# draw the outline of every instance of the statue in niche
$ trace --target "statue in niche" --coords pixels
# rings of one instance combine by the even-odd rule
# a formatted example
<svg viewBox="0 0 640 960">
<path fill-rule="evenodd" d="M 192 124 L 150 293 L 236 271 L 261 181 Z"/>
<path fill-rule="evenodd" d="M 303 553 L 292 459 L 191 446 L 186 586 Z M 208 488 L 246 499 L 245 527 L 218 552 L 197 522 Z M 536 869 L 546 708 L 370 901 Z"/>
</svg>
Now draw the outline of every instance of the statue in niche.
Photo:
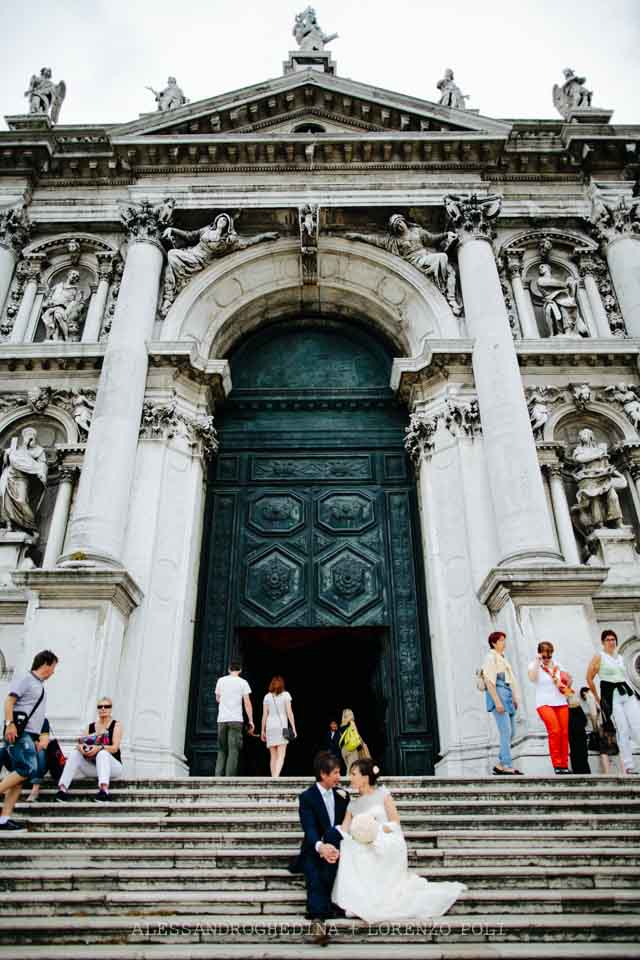
<svg viewBox="0 0 640 960">
<path fill-rule="evenodd" d="M 466 109 L 465 101 L 469 96 L 463 94 L 460 88 L 454 81 L 454 71 L 450 68 L 445 69 L 443 78 L 436 83 L 437 89 L 441 91 L 441 96 L 439 102 L 440 105 L 450 108 L 462 110 Z"/>
<path fill-rule="evenodd" d="M 44 449 L 38 442 L 37 431 L 31 427 L 23 429 L 19 440 L 17 436 L 13 438 L 9 447 L 3 453 L 3 470 L 0 476 L 0 517 L 9 532 L 16 528 L 31 534 L 37 533 L 36 517 L 44 496 L 48 473 L 48 466 Z"/>
<path fill-rule="evenodd" d="M 52 80 L 52 70 L 46 67 L 41 69 L 39 75 L 32 75 L 28 89 L 24 95 L 29 98 L 29 114 L 49 116 L 53 124 L 58 122 L 60 110 L 66 94 L 66 86 L 64 80 L 55 85 Z"/>
<path fill-rule="evenodd" d="M 153 88 L 149 86 L 145 87 L 153 93 L 157 104 L 158 111 L 164 112 L 178 108 L 189 102 L 182 90 L 178 85 L 175 77 L 170 76 L 167 81 L 167 85 L 162 91 L 157 91 Z"/>
<path fill-rule="evenodd" d="M 314 7 L 308 6 L 303 12 L 296 15 L 293 30 L 292 32 L 300 50 L 307 51 L 322 51 L 327 44 L 338 37 L 337 32 L 329 35 L 323 33 L 317 21 L 316 13 Z"/>
<path fill-rule="evenodd" d="M 572 68 L 567 68 L 563 70 L 565 80 L 561 85 L 553 84 L 553 102 L 555 107 L 564 118 L 568 119 L 570 114 L 577 109 L 591 107 L 592 93 L 584 86 L 586 78 L 577 76 Z"/>
<path fill-rule="evenodd" d="M 85 308 L 88 300 L 84 295 L 79 285 L 81 276 L 77 270 L 70 270 L 65 280 L 55 284 L 44 303 L 42 319 L 45 329 L 45 341 L 78 341 L 80 337 L 80 326 Z"/>
<path fill-rule="evenodd" d="M 605 442 L 597 443 L 592 430 L 587 428 L 578 433 L 579 444 L 573 451 L 572 458 L 574 466 L 573 475 L 578 485 L 576 505 L 572 507 L 572 517 L 575 527 L 582 536 L 586 537 L 595 530 L 610 524 L 620 528 L 623 524 L 621 507 L 617 491 L 627 487 L 627 482 L 624 476 L 611 465 L 608 454 L 608 446 Z"/>
<path fill-rule="evenodd" d="M 211 224 L 199 230 L 185 231 L 170 227 L 163 232 L 163 239 L 172 246 L 167 255 L 168 262 L 165 271 L 163 299 L 161 310 L 162 315 L 166 315 L 177 294 L 182 290 L 193 276 L 201 271 L 216 259 L 234 251 L 243 250 L 259 243 L 278 239 L 278 232 L 267 232 L 243 239 L 236 233 L 232 217 L 228 214 L 222 213 L 217 216 Z"/>
<path fill-rule="evenodd" d="M 455 316 L 462 314 L 462 308 L 456 296 L 456 277 L 455 272 L 449 261 L 447 252 L 457 240 L 457 235 L 453 232 L 434 234 L 424 229 L 417 224 L 408 222 L 405 217 L 399 214 L 393 214 L 389 221 L 389 233 L 384 235 L 374 234 L 345 233 L 346 239 L 359 241 L 379 247 L 405 259 L 433 281 L 445 296 Z"/>
<path fill-rule="evenodd" d="M 544 318 L 552 336 L 577 337 L 588 335 L 588 331 L 578 313 L 578 304 L 576 299 L 577 281 L 570 275 L 564 280 L 552 276 L 550 264 L 541 263 L 538 268 L 538 274 L 531 282 L 531 291 L 535 302 L 542 305 Z"/>
</svg>

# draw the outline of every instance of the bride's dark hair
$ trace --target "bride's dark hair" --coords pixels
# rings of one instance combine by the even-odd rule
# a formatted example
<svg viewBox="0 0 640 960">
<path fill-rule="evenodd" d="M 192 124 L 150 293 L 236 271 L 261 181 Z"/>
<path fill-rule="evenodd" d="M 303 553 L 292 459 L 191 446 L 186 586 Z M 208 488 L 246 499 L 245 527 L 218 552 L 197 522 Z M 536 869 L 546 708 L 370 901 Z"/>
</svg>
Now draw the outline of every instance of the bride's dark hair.
<svg viewBox="0 0 640 960">
<path fill-rule="evenodd" d="M 357 760 L 353 763 L 351 769 L 356 766 L 362 776 L 367 777 L 370 785 L 374 787 L 380 775 L 380 769 L 373 759 L 367 758 Z"/>
</svg>

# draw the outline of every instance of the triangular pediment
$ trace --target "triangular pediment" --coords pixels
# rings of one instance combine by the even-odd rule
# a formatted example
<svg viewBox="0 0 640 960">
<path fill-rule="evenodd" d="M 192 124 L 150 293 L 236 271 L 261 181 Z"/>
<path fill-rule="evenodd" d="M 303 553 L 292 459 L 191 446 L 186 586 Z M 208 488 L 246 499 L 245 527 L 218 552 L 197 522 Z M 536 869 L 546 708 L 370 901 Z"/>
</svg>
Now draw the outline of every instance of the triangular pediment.
<svg viewBox="0 0 640 960">
<path fill-rule="evenodd" d="M 113 141 L 144 138 L 185 137 L 201 136 L 206 137 L 296 133 L 298 127 L 312 125 L 308 132 L 321 134 L 358 133 L 417 133 L 459 136 L 480 134 L 508 137 L 511 127 L 510 123 L 485 117 L 472 111 L 450 109 L 438 104 L 312 70 L 303 71 L 195 102 L 169 112 L 143 115 L 136 121 L 112 128 L 110 132 Z"/>
</svg>

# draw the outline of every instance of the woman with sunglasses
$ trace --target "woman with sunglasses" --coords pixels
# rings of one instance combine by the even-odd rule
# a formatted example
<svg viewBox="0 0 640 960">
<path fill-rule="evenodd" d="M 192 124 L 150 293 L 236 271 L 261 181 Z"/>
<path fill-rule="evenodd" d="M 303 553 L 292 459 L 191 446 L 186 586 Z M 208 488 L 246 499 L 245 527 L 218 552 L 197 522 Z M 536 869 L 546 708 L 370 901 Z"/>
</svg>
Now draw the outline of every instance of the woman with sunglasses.
<svg viewBox="0 0 640 960">
<path fill-rule="evenodd" d="M 554 648 L 552 643 L 543 641 L 538 644 L 536 659 L 529 664 L 528 671 L 529 678 L 536 686 L 536 709 L 547 730 L 550 756 L 556 775 L 568 775 L 569 749 L 569 710 L 566 693 L 570 692 L 571 678 L 558 663 L 553 661 Z"/>
<path fill-rule="evenodd" d="M 624 772 L 629 775 L 635 773 L 631 739 L 634 738 L 640 742 L 640 705 L 638 695 L 628 682 L 624 660 L 617 650 L 617 634 L 611 629 L 602 631 L 601 638 L 602 650 L 592 658 L 587 671 L 587 683 L 596 701 L 601 709 L 604 721 L 603 727 L 612 720 L 614 725 Z M 600 684 L 600 694 L 596 689 L 595 676 L 599 676 Z"/>
<path fill-rule="evenodd" d="M 78 740 L 76 748 L 67 759 L 58 786 L 56 801 L 65 802 L 71 799 L 68 790 L 73 779 L 78 775 L 88 778 L 97 777 L 99 789 L 94 802 L 106 802 L 110 801 L 109 790 L 110 780 L 119 778 L 122 774 L 122 768 L 120 748 L 123 733 L 121 723 L 112 718 L 112 701 L 104 696 L 98 701 L 96 721 L 90 723 Z"/>
</svg>

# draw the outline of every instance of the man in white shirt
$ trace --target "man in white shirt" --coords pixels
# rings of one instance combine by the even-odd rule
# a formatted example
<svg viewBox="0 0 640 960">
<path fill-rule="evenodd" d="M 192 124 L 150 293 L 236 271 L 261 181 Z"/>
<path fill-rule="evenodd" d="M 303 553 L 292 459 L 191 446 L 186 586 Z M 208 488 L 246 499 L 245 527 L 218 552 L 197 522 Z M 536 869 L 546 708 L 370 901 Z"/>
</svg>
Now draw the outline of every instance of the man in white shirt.
<svg viewBox="0 0 640 960">
<path fill-rule="evenodd" d="M 247 681 L 240 677 L 242 667 L 239 661 L 232 661 L 229 666 L 229 674 L 218 679 L 215 690 L 218 707 L 218 749 L 215 776 L 237 776 L 239 761 L 243 740 L 243 704 L 249 720 L 248 729 L 250 734 L 254 730 L 252 707 L 250 696 L 251 689 Z"/>
</svg>

